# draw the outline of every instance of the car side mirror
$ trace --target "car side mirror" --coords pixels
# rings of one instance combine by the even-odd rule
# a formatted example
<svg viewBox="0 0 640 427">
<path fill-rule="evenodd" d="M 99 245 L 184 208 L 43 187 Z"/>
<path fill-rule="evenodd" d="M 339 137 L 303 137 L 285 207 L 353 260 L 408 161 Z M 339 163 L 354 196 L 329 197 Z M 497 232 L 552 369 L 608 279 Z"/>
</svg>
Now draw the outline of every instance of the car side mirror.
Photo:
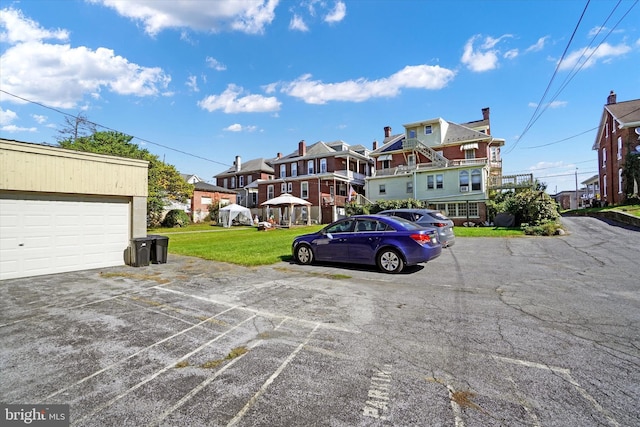
<svg viewBox="0 0 640 427">
<path fill-rule="evenodd" d="M 328 239 L 333 239 L 333 237 L 331 233 L 327 233 L 325 234 Z"/>
</svg>

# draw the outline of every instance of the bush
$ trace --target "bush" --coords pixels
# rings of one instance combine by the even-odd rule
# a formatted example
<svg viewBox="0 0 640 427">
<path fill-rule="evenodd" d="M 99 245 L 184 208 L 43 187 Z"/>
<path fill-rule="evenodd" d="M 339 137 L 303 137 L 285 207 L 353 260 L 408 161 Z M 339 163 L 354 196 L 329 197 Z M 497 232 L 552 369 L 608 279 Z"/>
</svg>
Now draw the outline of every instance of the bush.
<svg viewBox="0 0 640 427">
<path fill-rule="evenodd" d="M 190 222 L 188 215 L 183 210 L 175 209 L 168 212 L 163 221 L 162 225 L 165 227 L 180 227 L 187 226 Z"/>
<path fill-rule="evenodd" d="M 545 236 L 550 236 L 555 235 L 560 233 L 561 225 L 554 221 L 550 221 L 535 225 L 523 224 L 523 230 L 526 235 Z"/>
</svg>

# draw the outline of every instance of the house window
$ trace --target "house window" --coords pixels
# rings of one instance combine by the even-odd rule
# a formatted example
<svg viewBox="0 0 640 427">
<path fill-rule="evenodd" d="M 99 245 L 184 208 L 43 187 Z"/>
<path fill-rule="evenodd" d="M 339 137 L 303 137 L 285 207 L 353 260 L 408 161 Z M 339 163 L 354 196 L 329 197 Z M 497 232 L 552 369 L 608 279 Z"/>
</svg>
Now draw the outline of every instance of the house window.
<svg viewBox="0 0 640 427">
<path fill-rule="evenodd" d="M 469 172 L 467 171 L 461 171 L 459 174 L 459 187 L 461 192 L 464 192 L 469 191 Z"/>
<path fill-rule="evenodd" d="M 251 202 L 251 206 L 255 206 L 257 205 L 258 197 L 257 198 L 258 194 L 256 192 L 252 192 L 251 194 L 250 192 Z"/>
<path fill-rule="evenodd" d="M 252 175 L 248 175 L 247 178 L 247 184 L 251 184 L 252 182 Z"/>
<path fill-rule="evenodd" d="M 286 176 L 286 164 L 281 164 L 280 167 L 280 178 L 285 178 Z"/>
<path fill-rule="evenodd" d="M 617 142 L 617 159 L 620 160 L 622 159 L 622 150 L 623 148 L 622 137 L 618 137 Z"/>
<path fill-rule="evenodd" d="M 465 150 L 465 159 L 475 159 L 475 149 L 471 149 L 469 150 Z"/>
<path fill-rule="evenodd" d="M 424 134 L 427 135 L 432 134 L 432 126 L 430 125 L 426 125 L 424 128 Z"/>
<path fill-rule="evenodd" d="M 236 184 L 235 177 L 231 177 L 231 188 L 235 188 L 236 186 Z"/>
<path fill-rule="evenodd" d="M 499 148 L 497 147 L 491 147 L 490 150 L 491 161 L 494 162 L 498 161 L 499 159 Z"/>
<path fill-rule="evenodd" d="M 201 204 L 204 205 L 211 205 L 212 203 L 212 199 L 211 197 L 203 196 L 201 198 Z"/>
<path fill-rule="evenodd" d="M 228 188 L 228 182 L 227 178 L 224 178 L 223 182 L 223 186 L 224 188 Z"/>
<path fill-rule="evenodd" d="M 603 194 L 606 199 L 607 196 L 607 174 L 603 175 Z"/>
<path fill-rule="evenodd" d="M 288 183 L 287 184 L 287 191 L 288 193 L 292 193 L 292 183 L 290 182 Z"/>
<path fill-rule="evenodd" d="M 406 183 L 406 192 L 410 194 L 414 193 L 413 192 L 413 182 L 410 181 Z"/>
<path fill-rule="evenodd" d="M 618 193 L 621 194 L 623 193 L 623 171 L 624 170 L 620 169 L 618 171 Z"/>
<path fill-rule="evenodd" d="M 380 163 L 382 163 L 382 168 L 385 169 L 389 169 L 390 167 L 390 160 L 384 160 Z"/>
<path fill-rule="evenodd" d="M 437 174 L 436 177 L 436 189 L 443 189 L 443 175 L 441 174 Z"/>
<path fill-rule="evenodd" d="M 301 198 L 306 199 L 309 197 L 308 184 L 308 182 L 301 182 Z"/>
<path fill-rule="evenodd" d="M 609 126 L 608 122 L 606 123 L 605 124 L 605 137 L 608 137 L 609 135 Z"/>
<path fill-rule="evenodd" d="M 323 158 L 324 159 L 320 159 L 320 173 L 326 173 L 327 171 L 327 160 Z"/>
<path fill-rule="evenodd" d="M 296 177 L 297 175 L 297 163 L 293 162 L 295 163 L 291 163 L 291 176 Z"/>
<path fill-rule="evenodd" d="M 407 162 L 408 166 L 415 166 L 416 162 L 416 156 L 413 154 L 409 154 L 407 158 Z"/>
<path fill-rule="evenodd" d="M 606 168 L 606 163 L 607 157 L 606 148 L 603 148 L 602 151 L 602 168 Z"/>
<path fill-rule="evenodd" d="M 244 187 L 244 176 L 242 175 L 243 176 L 239 176 L 239 187 Z"/>
<path fill-rule="evenodd" d="M 414 130 L 409 130 L 409 138 L 416 138 L 416 131 Z"/>
<path fill-rule="evenodd" d="M 329 187 L 330 197 L 333 199 L 335 195 L 335 187 L 333 186 L 331 186 Z"/>
<path fill-rule="evenodd" d="M 427 175 L 427 189 L 434 189 L 434 175 Z"/>
<path fill-rule="evenodd" d="M 386 194 L 386 189 L 385 184 L 380 184 L 379 187 L 379 194 Z"/>
<path fill-rule="evenodd" d="M 267 188 L 267 199 L 271 199 L 274 198 L 274 187 L 273 185 L 269 185 Z"/>
<path fill-rule="evenodd" d="M 482 176 L 481 172 L 479 169 L 475 169 L 471 171 L 471 190 L 481 190 Z"/>
<path fill-rule="evenodd" d="M 343 183 L 339 183 L 341 184 L 338 184 L 338 195 L 345 196 L 347 196 L 347 185 Z"/>
<path fill-rule="evenodd" d="M 314 174 L 314 162 L 313 160 L 309 160 L 307 163 L 307 172 L 309 175 Z"/>
<path fill-rule="evenodd" d="M 281 183 L 281 193 L 285 193 L 287 189 L 287 183 L 283 183 L 285 182 Z"/>
</svg>

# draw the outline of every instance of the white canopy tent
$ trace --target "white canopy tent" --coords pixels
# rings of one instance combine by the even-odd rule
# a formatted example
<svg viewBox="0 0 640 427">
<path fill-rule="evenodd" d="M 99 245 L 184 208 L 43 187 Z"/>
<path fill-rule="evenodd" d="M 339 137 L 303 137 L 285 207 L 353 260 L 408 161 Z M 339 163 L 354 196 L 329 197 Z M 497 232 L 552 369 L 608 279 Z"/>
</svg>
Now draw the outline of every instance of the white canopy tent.
<svg viewBox="0 0 640 427">
<path fill-rule="evenodd" d="M 237 204 L 231 204 L 219 209 L 219 222 L 225 227 L 230 227 L 235 219 L 241 224 L 246 225 L 253 225 L 252 217 L 251 216 L 251 212 L 248 208 L 241 206 Z"/>
<path fill-rule="evenodd" d="M 288 210 L 288 225 L 291 226 L 293 221 L 292 221 L 294 214 L 294 206 L 302 206 L 307 207 L 306 218 L 307 225 L 310 225 L 310 213 L 307 208 L 312 204 L 304 199 L 299 198 L 287 193 L 284 193 L 279 196 L 268 200 L 260 204 L 267 207 L 273 206 L 282 207 L 286 207 Z"/>
</svg>

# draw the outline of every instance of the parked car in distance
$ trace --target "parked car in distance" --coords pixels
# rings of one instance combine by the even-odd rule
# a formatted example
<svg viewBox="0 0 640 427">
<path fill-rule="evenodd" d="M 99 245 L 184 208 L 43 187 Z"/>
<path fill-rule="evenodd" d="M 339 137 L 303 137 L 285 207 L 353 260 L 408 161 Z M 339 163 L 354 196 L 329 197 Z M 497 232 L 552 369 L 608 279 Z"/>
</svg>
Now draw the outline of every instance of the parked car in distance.
<svg viewBox="0 0 640 427">
<path fill-rule="evenodd" d="M 321 261 L 376 265 L 384 272 L 399 273 L 406 266 L 427 262 L 436 258 L 441 254 L 441 245 L 435 228 L 425 228 L 403 218 L 379 215 L 357 215 L 333 222 L 317 232 L 296 237 L 292 244 L 292 255 L 299 264 L 310 264 L 316 261 Z"/>
<path fill-rule="evenodd" d="M 436 210 L 426 209 L 402 208 L 396 209 L 386 210 L 376 213 L 380 215 L 397 216 L 427 227 L 434 227 L 438 229 L 439 240 L 443 247 L 449 247 L 455 244 L 454 225 L 453 221 L 448 218 L 440 212 Z"/>
</svg>

